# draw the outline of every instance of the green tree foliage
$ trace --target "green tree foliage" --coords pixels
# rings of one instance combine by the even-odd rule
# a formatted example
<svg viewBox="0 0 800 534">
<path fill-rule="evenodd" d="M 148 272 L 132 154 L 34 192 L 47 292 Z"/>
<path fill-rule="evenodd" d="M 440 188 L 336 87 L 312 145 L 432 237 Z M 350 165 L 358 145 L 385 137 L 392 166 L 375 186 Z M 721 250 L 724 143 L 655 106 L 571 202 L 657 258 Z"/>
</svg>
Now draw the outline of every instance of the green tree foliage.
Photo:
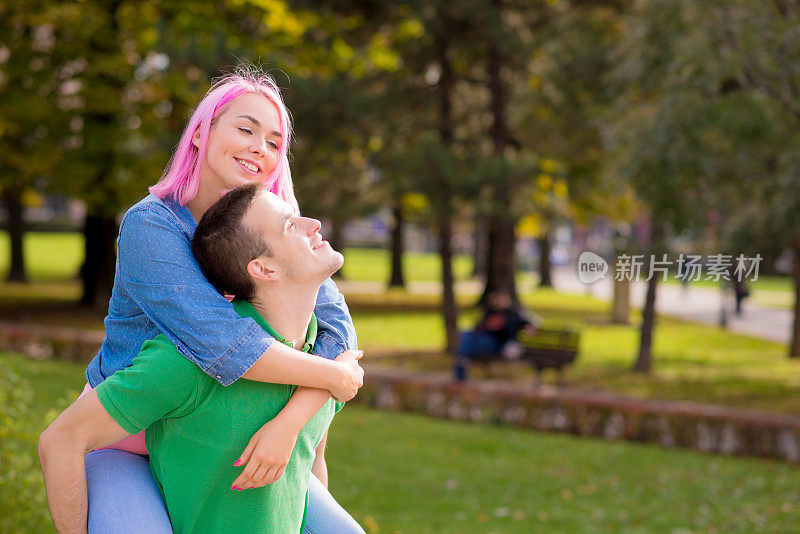
<svg viewBox="0 0 800 534">
<path fill-rule="evenodd" d="M 749 224 L 753 217 L 772 213 L 780 204 L 752 200 L 774 189 L 785 172 L 787 134 L 791 136 L 792 113 L 770 91 L 778 91 L 778 84 L 772 84 L 762 64 L 757 86 L 752 59 L 780 58 L 780 47 L 770 49 L 769 38 L 751 38 L 755 35 L 781 35 L 791 57 L 796 57 L 789 25 L 775 2 L 764 8 L 755 2 L 651 2 L 635 2 L 625 16 L 623 35 L 616 48 L 613 87 L 619 93 L 606 117 L 606 130 L 608 173 L 630 184 L 646 207 L 655 237 L 690 231 L 713 235 L 715 247 L 723 247 L 730 230 Z M 651 321 L 644 320 L 637 370 L 649 370 Z M 650 320 L 656 280 L 651 280 L 644 316 Z M 743 48 L 744 40 L 757 42 L 757 52 Z M 653 242 L 653 252 L 660 252 L 664 243 Z"/>
<path fill-rule="evenodd" d="M 35 1 L 30 2 L 14 0 L 0 5 L 0 189 L 8 213 L 7 226 L 11 239 L 11 256 L 9 280 L 24 281 L 26 277 L 22 253 L 23 222 L 22 217 L 22 194 L 28 188 L 44 186 L 51 183 L 62 164 L 59 147 L 61 140 L 59 133 L 64 129 L 64 119 L 53 96 L 62 89 L 54 56 L 57 47 L 62 45 L 55 35 L 54 28 L 60 17 L 60 9 L 49 2 Z"/>
</svg>

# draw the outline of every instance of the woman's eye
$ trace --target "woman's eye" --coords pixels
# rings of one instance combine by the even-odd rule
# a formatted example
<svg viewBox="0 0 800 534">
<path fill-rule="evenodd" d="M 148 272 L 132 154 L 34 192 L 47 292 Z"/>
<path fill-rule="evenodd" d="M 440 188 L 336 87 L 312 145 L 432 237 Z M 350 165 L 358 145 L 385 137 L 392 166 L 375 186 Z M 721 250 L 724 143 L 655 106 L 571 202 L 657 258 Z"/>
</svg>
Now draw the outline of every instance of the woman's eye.
<svg viewBox="0 0 800 534">
<path fill-rule="evenodd" d="M 250 129 L 244 128 L 237 128 L 244 133 L 249 134 L 247 135 L 252 135 L 252 131 Z"/>
<path fill-rule="evenodd" d="M 268 143 L 273 149 L 274 150 L 278 150 L 279 146 L 277 142 L 269 140 Z"/>
</svg>

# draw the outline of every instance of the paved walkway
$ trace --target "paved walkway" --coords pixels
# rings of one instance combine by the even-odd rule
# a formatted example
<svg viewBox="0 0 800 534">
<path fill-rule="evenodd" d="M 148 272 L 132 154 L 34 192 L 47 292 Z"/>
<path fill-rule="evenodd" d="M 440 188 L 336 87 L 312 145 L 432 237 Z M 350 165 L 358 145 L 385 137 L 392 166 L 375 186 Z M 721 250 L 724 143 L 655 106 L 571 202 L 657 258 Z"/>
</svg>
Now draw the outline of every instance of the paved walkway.
<svg viewBox="0 0 800 534">
<path fill-rule="evenodd" d="M 723 302 L 721 290 L 689 285 L 686 289 L 677 284 L 665 284 L 659 284 L 656 301 L 656 309 L 658 313 L 704 324 L 719 325 Z M 789 344 L 792 324 L 792 311 L 788 309 L 759 306 L 747 298 L 744 302 L 741 316 L 736 316 L 733 312 L 736 303 L 730 290 L 726 295 L 726 304 L 728 327 L 730 331 L 742 333 L 768 340 Z M 613 289 L 613 279 L 609 277 L 587 286 L 578 280 L 576 273 L 572 269 L 564 268 L 556 271 L 553 276 L 554 286 L 560 291 L 589 294 L 603 300 L 611 300 Z M 644 305 L 646 290 L 646 282 L 637 282 L 632 284 L 630 296 L 632 307 L 640 308 Z"/>
<path fill-rule="evenodd" d="M 658 286 L 656 305 L 658 313 L 700 323 L 719 325 L 722 306 L 722 296 L 720 290 L 690 285 L 686 290 L 679 285 L 665 283 Z M 735 316 L 733 295 L 729 292 L 726 300 L 728 327 L 730 331 L 746 334 L 772 341 L 788 344 L 790 340 L 792 321 L 792 310 L 784 308 L 760 306 L 754 303 L 752 298 L 744 300 L 742 316 Z M 573 267 L 554 268 L 553 277 L 554 286 L 558 291 L 586 294 L 602 300 L 611 300 L 613 288 L 613 279 L 609 277 L 589 285 L 580 282 Z M 381 282 L 362 282 L 344 281 L 339 283 L 343 292 L 364 293 L 382 293 L 387 286 Z M 410 293 L 438 293 L 441 286 L 439 282 L 413 282 L 407 285 Z M 630 296 L 633 308 L 642 308 L 645 299 L 646 283 L 639 282 L 632 285 Z M 457 283 L 456 292 L 464 294 L 478 294 L 483 289 L 480 282 L 471 281 Z"/>
</svg>

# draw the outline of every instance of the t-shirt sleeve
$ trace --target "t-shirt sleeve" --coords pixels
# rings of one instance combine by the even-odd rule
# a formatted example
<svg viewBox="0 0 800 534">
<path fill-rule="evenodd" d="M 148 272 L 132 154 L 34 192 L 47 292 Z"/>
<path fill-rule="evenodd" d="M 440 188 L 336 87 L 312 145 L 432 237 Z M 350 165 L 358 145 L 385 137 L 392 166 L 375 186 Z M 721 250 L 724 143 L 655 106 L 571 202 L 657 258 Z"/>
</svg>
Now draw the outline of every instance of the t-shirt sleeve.
<svg viewBox="0 0 800 534">
<path fill-rule="evenodd" d="M 180 355 L 175 346 L 162 334 L 152 340 L 145 342 L 139 355 L 133 360 L 132 365 L 115 373 L 100 384 L 96 389 L 99 400 L 111 417 L 124 429 L 131 434 L 135 434 L 161 419 L 168 417 L 179 417 L 188 413 L 193 409 L 198 393 L 200 370 L 193 364 Z"/>
<path fill-rule="evenodd" d="M 345 405 L 345 403 L 343 402 L 338 402 L 334 401 L 334 405 L 335 411 L 334 413 L 338 413 Z"/>
</svg>

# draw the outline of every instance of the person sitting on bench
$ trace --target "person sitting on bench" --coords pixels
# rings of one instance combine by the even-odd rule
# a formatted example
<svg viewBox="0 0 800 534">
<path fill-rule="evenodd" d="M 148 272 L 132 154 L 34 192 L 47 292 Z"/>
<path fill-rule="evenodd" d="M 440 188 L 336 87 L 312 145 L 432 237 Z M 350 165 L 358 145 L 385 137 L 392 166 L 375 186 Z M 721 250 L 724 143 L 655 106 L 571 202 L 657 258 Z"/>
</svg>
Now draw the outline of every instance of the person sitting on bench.
<svg viewBox="0 0 800 534">
<path fill-rule="evenodd" d="M 464 381 L 467 377 L 467 371 L 471 360 L 490 355 L 501 355 L 506 359 L 518 359 L 522 353 L 522 348 L 516 340 L 518 334 L 523 328 L 534 334 L 536 328 L 535 324 L 512 306 L 512 300 L 507 292 L 499 290 L 490 293 L 487 297 L 485 315 L 472 331 L 466 331 L 461 333 L 456 355 L 455 376 L 456 381 Z"/>
</svg>

